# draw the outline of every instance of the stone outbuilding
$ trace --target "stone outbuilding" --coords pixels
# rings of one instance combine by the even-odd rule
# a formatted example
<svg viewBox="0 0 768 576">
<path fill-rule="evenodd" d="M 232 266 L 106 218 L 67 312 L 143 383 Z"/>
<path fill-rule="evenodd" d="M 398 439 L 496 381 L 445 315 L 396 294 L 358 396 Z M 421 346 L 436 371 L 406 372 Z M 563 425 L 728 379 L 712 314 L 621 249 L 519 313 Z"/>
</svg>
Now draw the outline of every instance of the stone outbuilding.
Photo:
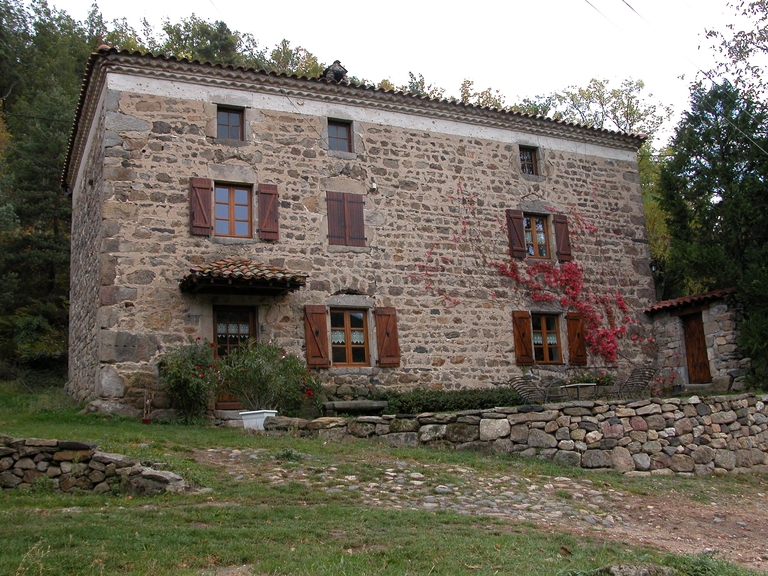
<svg viewBox="0 0 768 576">
<path fill-rule="evenodd" d="M 711 388 L 719 392 L 743 390 L 744 378 L 750 366 L 750 358 L 744 358 L 737 341 L 743 316 L 741 308 L 735 296 L 735 289 L 728 288 L 660 302 L 645 311 L 653 318 L 656 342 L 659 352 L 659 366 L 667 387 L 682 385 L 688 389 Z"/>
<path fill-rule="evenodd" d="M 494 385 L 524 371 L 555 378 L 598 367 L 625 373 L 635 364 L 653 361 L 648 341 L 650 326 L 642 311 L 655 304 L 636 153 L 645 137 L 350 83 L 338 66 L 318 80 L 102 48 L 89 59 L 62 181 L 73 197 L 69 392 L 79 399 L 91 397 L 140 406 L 146 390 L 157 392 L 157 362 L 165 349 L 198 339 L 212 341 L 219 356 L 247 338 L 275 340 L 317 370 L 331 400 L 361 399 L 379 387 L 451 389 Z M 154 394 L 157 409 L 165 407 L 162 393 Z"/>
</svg>

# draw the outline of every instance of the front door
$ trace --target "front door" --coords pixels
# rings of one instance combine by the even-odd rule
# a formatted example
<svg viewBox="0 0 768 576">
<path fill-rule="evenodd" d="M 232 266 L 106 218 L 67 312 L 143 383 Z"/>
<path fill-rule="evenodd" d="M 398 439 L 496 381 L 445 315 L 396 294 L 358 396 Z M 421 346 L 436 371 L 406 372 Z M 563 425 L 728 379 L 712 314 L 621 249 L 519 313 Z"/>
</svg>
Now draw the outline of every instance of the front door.
<svg viewBox="0 0 768 576">
<path fill-rule="evenodd" d="M 215 335 L 216 339 L 215 354 L 216 358 L 222 358 L 232 349 L 256 337 L 256 322 L 254 309 L 228 306 L 218 306 L 213 308 Z M 222 392 L 216 400 L 215 409 L 220 410 L 239 410 L 243 408 L 235 397 Z"/>
<path fill-rule="evenodd" d="M 711 382 L 711 376 L 701 311 L 696 313 L 682 316 L 683 328 L 687 363 L 689 379 L 689 383 L 694 384 L 701 384 Z"/>
</svg>

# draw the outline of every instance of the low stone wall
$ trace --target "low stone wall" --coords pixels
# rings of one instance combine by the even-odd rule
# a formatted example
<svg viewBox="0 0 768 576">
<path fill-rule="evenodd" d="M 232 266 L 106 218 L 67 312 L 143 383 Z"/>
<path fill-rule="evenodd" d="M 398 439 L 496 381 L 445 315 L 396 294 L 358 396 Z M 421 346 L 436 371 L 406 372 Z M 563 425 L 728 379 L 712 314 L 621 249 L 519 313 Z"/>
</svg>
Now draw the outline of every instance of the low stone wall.
<svg viewBox="0 0 768 576">
<path fill-rule="evenodd" d="M 38 486 L 46 487 L 65 492 L 90 492 L 94 493 L 121 492 L 136 494 L 152 494 L 167 491 L 181 491 L 189 487 L 180 476 L 168 471 L 161 471 L 140 465 L 137 461 L 122 455 L 98 451 L 96 444 L 80 442 L 30 438 L 14 438 L 0 433 L 0 485 L 4 490 L 11 489 L 31 490 Z"/>
<path fill-rule="evenodd" d="M 687 399 L 655 399 L 624 403 L 605 401 L 578 401 L 540 406 L 524 406 L 444 414 L 366 416 L 348 420 L 341 418 L 321 418 L 305 424 L 307 428 L 327 438 L 340 438 L 347 434 L 403 446 L 444 446 L 541 457 L 565 464 L 592 469 L 611 469 L 631 475 L 702 475 L 735 473 L 751 471 L 768 472 L 768 396 L 743 395 L 702 398 L 694 397 Z M 279 419 L 267 419 L 266 428 L 279 428 Z M 302 427 L 299 421 L 291 420 L 290 427 Z"/>
</svg>

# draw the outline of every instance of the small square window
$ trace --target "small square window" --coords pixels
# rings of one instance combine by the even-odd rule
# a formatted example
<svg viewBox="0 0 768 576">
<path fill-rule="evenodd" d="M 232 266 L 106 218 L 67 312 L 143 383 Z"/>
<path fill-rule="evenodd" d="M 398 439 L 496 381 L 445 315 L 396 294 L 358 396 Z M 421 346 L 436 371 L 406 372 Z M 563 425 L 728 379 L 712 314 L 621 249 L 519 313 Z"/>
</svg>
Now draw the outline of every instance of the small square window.
<svg viewBox="0 0 768 576">
<path fill-rule="evenodd" d="M 520 154 L 521 172 L 524 174 L 535 175 L 539 174 L 537 162 L 537 148 L 520 146 Z"/>
<path fill-rule="evenodd" d="M 214 191 L 214 232 L 216 236 L 245 237 L 251 237 L 252 233 L 251 198 L 251 189 L 242 187 L 216 184 Z"/>
<path fill-rule="evenodd" d="M 328 120 L 328 141 L 329 149 L 344 152 L 352 152 L 351 127 L 351 122 L 335 120 Z"/>
<path fill-rule="evenodd" d="M 330 309 L 331 323 L 331 345 L 332 363 L 336 366 L 369 366 L 369 359 L 367 325 L 367 310 Z"/>
<path fill-rule="evenodd" d="M 549 234 L 547 216 L 524 215 L 523 220 L 523 224 L 527 257 L 542 259 L 550 259 L 549 240 Z"/>
<path fill-rule="evenodd" d="M 217 138 L 244 141 L 244 133 L 243 110 L 219 107 L 217 113 Z"/>
<path fill-rule="evenodd" d="M 561 352 L 559 333 L 559 324 L 557 315 L 546 315 L 532 314 L 531 317 L 534 358 L 537 363 L 544 363 L 557 364 L 561 363 Z"/>
</svg>

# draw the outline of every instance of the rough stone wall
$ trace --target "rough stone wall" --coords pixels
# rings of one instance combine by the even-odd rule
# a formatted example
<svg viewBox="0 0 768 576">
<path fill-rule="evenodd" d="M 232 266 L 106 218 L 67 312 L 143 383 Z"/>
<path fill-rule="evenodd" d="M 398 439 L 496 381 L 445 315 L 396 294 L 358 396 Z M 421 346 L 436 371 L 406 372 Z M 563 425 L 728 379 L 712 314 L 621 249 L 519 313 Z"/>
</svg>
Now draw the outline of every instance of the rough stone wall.
<svg viewBox="0 0 768 576">
<path fill-rule="evenodd" d="M 0 489 L 33 490 L 40 487 L 66 492 L 86 492 L 99 493 L 122 492 L 137 494 L 150 494 L 168 491 L 180 491 L 189 487 L 180 476 L 168 471 L 160 471 L 141 465 L 136 461 L 123 455 L 100 452 L 95 444 L 71 441 L 61 441 L 53 439 L 15 438 L 0 433 Z"/>
<path fill-rule="evenodd" d="M 487 411 L 465 411 L 457 413 L 359 417 L 348 421 L 342 418 L 321 418 L 308 423 L 307 428 L 326 438 L 339 439 L 347 434 L 386 442 L 399 446 L 450 446 L 456 448 L 536 456 L 569 465 L 592 469 L 611 469 L 633 475 L 720 475 L 750 472 L 768 473 L 768 396 L 743 395 L 733 396 L 655 399 L 624 403 L 601 401 L 576 401 L 567 403 L 492 409 Z M 265 428 L 274 429 L 279 419 L 266 419 Z"/>
<path fill-rule="evenodd" d="M 716 391 L 725 392 L 730 390 L 739 391 L 744 389 L 744 378 L 748 371 L 751 362 L 749 358 L 744 358 L 737 341 L 743 316 L 736 301 L 732 296 L 712 303 L 702 311 L 702 318 L 713 387 Z M 656 314 L 653 319 L 656 342 L 658 346 L 658 361 L 664 383 L 688 384 L 685 344 L 681 318 L 665 311 Z"/>
<path fill-rule="evenodd" d="M 600 157 L 598 146 L 571 146 L 573 153 L 540 146 L 540 176 L 521 175 L 517 143 L 354 121 L 355 154 L 329 151 L 322 137 L 326 116 L 246 108 L 246 142 L 219 141 L 214 136 L 216 107 L 206 100 L 110 90 L 108 118 L 114 138 L 105 143 L 99 354 L 102 388 L 138 406 L 145 388 L 155 387 L 157 357 L 164 348 L 193 337 L 213 339 L 211 305 L 232 304 L 258 307 L 259 336 L 279 341 L 291 352 L 304 355 L 303 305 L 324 304 L 338 294 L 364 295 L 375 305 L 397 308 L 401 356 L 400 368 L 334 368 L 320 372 L 332 397 L 364 397 L 373 386 L 460 388 L 504 381 L 521 370 L 515 365 L 511 316 L 513 309 L 565 314 L 556 303 L 534 303 L 512 280 L 502 277 L 488 262 L 510 258 L 504 216 L 506 208 L 569 215 L 574 256 L 583 266 L 587 290 L 621 293 L 633 311 L 649 306 L 654 298 L 636 162 Z M 239 184 L 277 183 L 280 196 L 280 241 L 192 237 L 188 231 L 188 182 L 192 176 Z M 190 267 L 230 256 L 241 256 L 309 273 L 308 287 L 283 298 L 191 296 L 180 294 L 177 282 Z M 365 195 L 366 248 L 327 246 L 326 191 L 354 192 Z M 626 357 L 643 361 L 648 353 L 627 337 L 622 344 Z M 561 340 L 567 357 L 566 321 L 561 318 Z M 508 138 L 530 144 L 537 139 L 514 134 Z M 569 366 L 549 367 L 560 376 Z M 646 325 L 630 327 L 642 335 Z M 375 352 L 375 335 L 371 328 L 371 349 Z M 600 358 L 590 357 L 590 364 L 601 365 Z M 329 110 L 328 117 L 348 115 Z"/>
<path fill-rule="evenodd" d="M 82 173 L 72 194 L 72 217 L 71 234 L 69 340 L 68 377 L 67 391 L 76 398 L 81 400 L 93 395 L 110 397 L 122 395 L 122 389 L 110 390 L 100 388 L 98 374 L 100 366 L 98 350 L 97 330 L 100 301 L 100 267 L 102 255 L 101 236 L 101 193 L 103 189 L 104 141 L 111 136 L 105 132 L 103 113 L 97 120 L 92 143 Z"/>
</svg>

